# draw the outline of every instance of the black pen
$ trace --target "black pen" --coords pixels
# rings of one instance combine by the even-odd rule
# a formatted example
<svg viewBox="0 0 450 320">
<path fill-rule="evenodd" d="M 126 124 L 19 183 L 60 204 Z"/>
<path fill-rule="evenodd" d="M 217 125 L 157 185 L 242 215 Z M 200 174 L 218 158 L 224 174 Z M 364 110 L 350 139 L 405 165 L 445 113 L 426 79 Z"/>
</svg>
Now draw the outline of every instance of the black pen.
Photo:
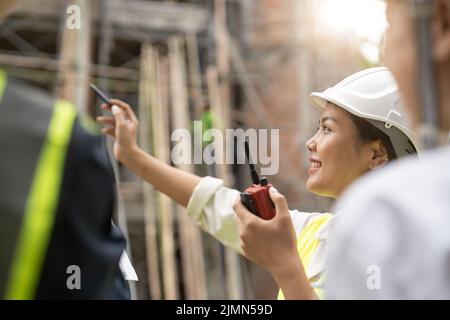
<svg viewBox="0 0 450 320">
<path fill-rule="evenodd" d="M 97 86 L 91 83 L 90 86 L 91 88 L 102 101 L 110 106 L 111 106 L 110 101 L 109 103 L 110 99 L 106 96 L 106 94 L 101 91 Z"/>
</svg>

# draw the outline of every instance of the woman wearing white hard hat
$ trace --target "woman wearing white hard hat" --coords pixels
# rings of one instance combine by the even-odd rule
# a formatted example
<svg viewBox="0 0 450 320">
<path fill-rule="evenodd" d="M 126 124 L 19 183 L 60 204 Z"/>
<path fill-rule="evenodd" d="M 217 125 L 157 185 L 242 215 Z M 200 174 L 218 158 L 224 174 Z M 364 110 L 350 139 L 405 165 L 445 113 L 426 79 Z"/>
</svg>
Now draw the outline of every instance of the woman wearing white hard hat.
<svg viewBox="0 0 450 320">
<path fill-rule="evenodd" d="M 354 74 L 321 93 L 312 93 L 310 97 L 314 105 L 322 109 L 318 131 L 305 145 L 310 154 L 311 167 L 306 185 L 309 191 L 327 197 L 338 198 L 349 185 L 364 174 L 383 166 L 389 161 L 405 155 L 416 153 L 416 144 L 412 132 L 408 129 L 394 79 L 386 68 L 372 68 Z M 312 298 L 323 296 L 323 277 L 330 225 L 333 215 L 320 213 L 306 213 L 295 211 L 288 212 L 285 199 L 276 191 L 270 194 L 277 208 L 277 217 L 268 223 L 254 217 L 239 203 L 235 205 L 236 212 L 243 222 L 241 229 L 241 238 L 245 255 L 271 273 L 287 298 Z M 309 280 L 315 290 L 300 290 L 298 284 L 307 283 L 305 279 Z"/>
<path fill-rule="evenodd" d="M 136 141 L 138 122 L 129 105 L 117 100 L 111 100 L 114 117 L 98 117 L 97 122 L 111 126 L 102 130 L 116 139 L 114 150 L 116 158 L 156 188 L 187 208 L 187 213 L 204 229 L 224 244 L 233 248 L 272 273 L 281 290 L 279 297 L 294 298 L 313 298 L 321 296 L 329 225 L 333 215 L 328 213 L 313 213 L 289 210 L 283 196 L 271 187 L 270 195 L 278 213 L 271 221 L 263 220 L 249 212 L 239 201 L 239 191 L 225 187 L 222 180 L 210 177 L 202 178 L 169 166 L 160 162 L 140 149 Z M 310 192 L 327 197 L 338 198 L 349 185 L 365 173 L 383 166 L 389 161 L 408 154 L 416 153 L 416 144 L 406 123 L 394 79 L 386 68 L 372 68 L 354 74 L 321 93 L 310 94 L 313 104 L 322 109 L 318 131 L 306 144 L 310 157 L 309 177 L 306 184 Z M 300 283 L 310 283 L 314 290 L 297 290 Z"/>
</svg>

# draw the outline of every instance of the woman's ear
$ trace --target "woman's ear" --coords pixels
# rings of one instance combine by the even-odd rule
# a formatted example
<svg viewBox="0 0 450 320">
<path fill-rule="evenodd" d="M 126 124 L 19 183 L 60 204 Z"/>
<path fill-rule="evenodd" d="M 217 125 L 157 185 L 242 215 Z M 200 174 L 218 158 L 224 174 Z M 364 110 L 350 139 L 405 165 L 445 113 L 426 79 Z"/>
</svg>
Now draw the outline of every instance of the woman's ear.
<svg viewBox="0 0 450 320">
<path fill-rule="evenodd" d="M 434 39 L 433 40 L 433 53 L 437 63 L 442 63 L 450 60 L 450 1 L 446 0 L 437 0 L 437 17 L 433 26 Z"/>
<path fill-rule="evenodd" d="M 388 161 L 389 160 L 387 150 L 384 145 L 379 139 L 375 141 L 370 144 L 372 156 L 369 161 L 368 166 L 370 170 L 372 170 L 380 168 L 384 166 Z"/>
</svg>

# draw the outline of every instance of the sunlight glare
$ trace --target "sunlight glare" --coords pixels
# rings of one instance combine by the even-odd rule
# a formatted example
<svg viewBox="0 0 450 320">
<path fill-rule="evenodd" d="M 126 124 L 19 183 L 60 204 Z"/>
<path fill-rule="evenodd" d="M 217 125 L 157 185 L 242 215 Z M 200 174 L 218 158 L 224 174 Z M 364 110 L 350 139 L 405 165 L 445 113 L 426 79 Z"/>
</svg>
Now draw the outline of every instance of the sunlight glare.
<svg viewBox="0 0 450 320">
<path fill-rule="evenodd" d="M 318 8 L 318 16 L 319 20 L 317 21 L 319 30 L 330 34 L 335 33 L 345 35 L 352 34 L 358 38 L 374 42 L 379 42 L 381 36 L 386 28 L 387 24 L 385 15 L 386 5 L 383 1 L 379 0 L 321 0 L 317 2 Z"/>
</svg>

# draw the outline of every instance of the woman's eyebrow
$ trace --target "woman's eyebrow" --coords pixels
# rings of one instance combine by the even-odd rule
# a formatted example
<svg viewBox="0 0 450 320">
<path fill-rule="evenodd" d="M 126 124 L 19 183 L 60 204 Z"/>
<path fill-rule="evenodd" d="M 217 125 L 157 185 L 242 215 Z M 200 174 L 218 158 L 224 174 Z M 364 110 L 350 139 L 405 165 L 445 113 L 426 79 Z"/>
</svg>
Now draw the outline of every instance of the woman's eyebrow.
<svg viewBox="0 0 450 320">
<path fill-rule="evenodd" d="M 319 119 L 319 124 L 322 123 L 323 123 L 328 120 L 330 120 L 336 123 L 338 123 L 338 122 L 335 117 L 327 116 L 323 117 Z"/>
</svg>

